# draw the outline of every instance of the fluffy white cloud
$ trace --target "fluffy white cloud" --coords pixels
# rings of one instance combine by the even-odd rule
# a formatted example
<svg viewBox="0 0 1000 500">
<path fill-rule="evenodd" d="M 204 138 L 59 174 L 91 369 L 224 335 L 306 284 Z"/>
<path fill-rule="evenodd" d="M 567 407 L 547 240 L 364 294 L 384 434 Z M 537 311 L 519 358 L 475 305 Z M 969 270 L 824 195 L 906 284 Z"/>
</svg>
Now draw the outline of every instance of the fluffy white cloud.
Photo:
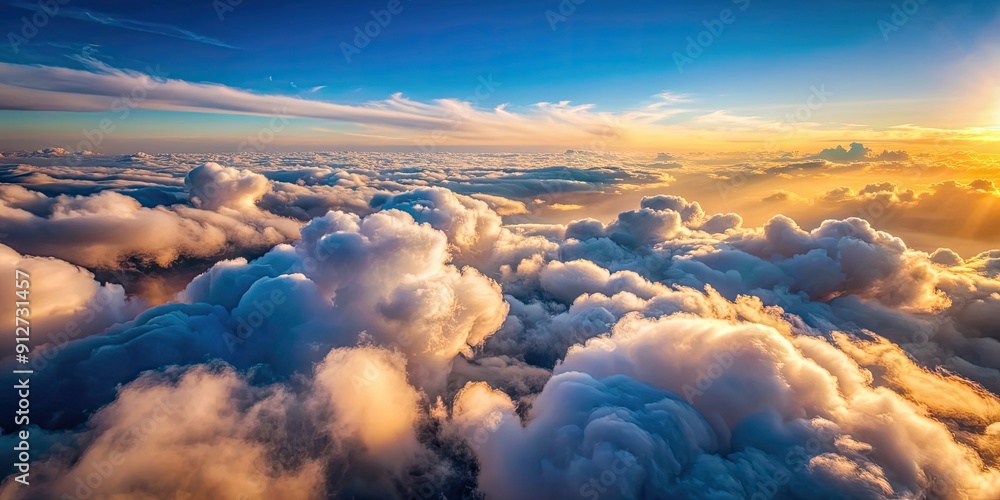
<svg viewBox="0 0 1000 500">
<path fill-rule="evenodd" d="M 166 266 L 181 258 L 210 258 L 223 256 L 235 249 L 267 248 L 298 236 L 299 223 L 259 210 L 254 203 L 267 189 L 267 180 L 260 175 L 208 163 L 193 170 L 186 181 L 194 207 L 182 204 L 146 208 L 135 198 L 109 190 L 90 195 L 48 197 L 21 188 L 5 190 L 0 201 L 0 231 L 10 235 L 10 242 L 22 253 L 53 256 L 90 268 L 116 268 L 129 260 Z"/>
<path fill-rule="evenodd" d="M 1000 470 L 982 465 L 995 445 L 992 433 L 948 426 L 934 417 L 962 415 L 990 425 L 997 416 L 997 398 L 967 383 L 918 368 L 894 347 L 883 344 L 894 355 L 889 361 L 866 355 L 866 345 L 838 335 L 834 344 L 791 328 L 680 314 L 654 320 L 632 315 L 616 325 L 613 334 L 573 348 L 532 404 L 524 427 L 509 397 L 482 384 L 470 384 L 456 396 L 451 424 L 472 443 L 483 467 L 480 486 L 487 495 L 502 497 L 545 498 L 574 494 L 597 498 L 630 498 L 661 495 L 684 497 L 712 494 L 748 497 L 778 493 L 826 498 L 849 494 L 883 498 L 916 495 L 991 497 L 1000 489 Z M 857 365 L 861 362 L 884 370 L 895 364 L 899 394 L 885 388 L 886 382 Z M 932 394 L 912 395 L 921 389 L 965 393 L 947 401 L 939 400 L 927 411 Z"/>
<path fill-rule="evenodd" d="M 0 274 L 9 278 L 11 286 L 5 287 L 0 312 L 9 318 L 14 318 L 16 309 L 27 327 L 18 333 L 11 324 L 2 344 L 3 358 L 9 358 L 15 355 L 15 346 L 20 336 L 35 351 L 33 363 L 37 368 L 45 365 L 66 342 L 101 332 L 113 324 L 129 320 L 145 306 L 141 300 L 126 297 L 125 291 L 120 285 L 95 281 L 94 275 L 86 270 L 55 258 L 24 256 L 0 243 Z M 24 286 L 14 286 L 17 282 Z"/>
<path fill-rule="evenodd" d="M 184 370 L 169 370 L 163 375 L 145 374 L 124 388 L 113 403 L 96 412 L 82 438 L 83 445 L 37 464 L 34 474 L 42 479 L 33 494 L 51 497 L 65 495 L 109 497 L 122 496 L 158 497 L 180 495 L 256 498 L 316 498 L 333 483 L 342 491 L 362 495 L 394 495 L 390 481 L 402 482 L 416 461 L 434 458 L 417 440 L 418 410 L 422 395 L 407 383 L 404 356 L 374 347 L 332 350 L 317 367 L 308 386 L 299 392 L 279 384 L 256 387 L 231 368 L 220 365 L 200 365 Z M 342 460 L 349 460 L 353 471 L 349 477 L 341 477 Z M 309 436 L 298 434 L 310 428 Z"/>
</svg>

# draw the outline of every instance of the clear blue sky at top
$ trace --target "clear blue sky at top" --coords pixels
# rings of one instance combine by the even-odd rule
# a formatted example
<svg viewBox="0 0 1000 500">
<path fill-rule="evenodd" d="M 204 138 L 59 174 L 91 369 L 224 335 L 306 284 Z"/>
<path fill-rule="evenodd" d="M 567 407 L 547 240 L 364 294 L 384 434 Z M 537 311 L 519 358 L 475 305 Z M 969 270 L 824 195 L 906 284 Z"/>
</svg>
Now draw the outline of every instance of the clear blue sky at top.
<svg viewBox="0 0 1000 500">
<path fill-rule="evenodd" d="M 70 57 L 92 44 L 92 54 L 114 67 L 140 69 L 158 65 L 169 77 L 198 82 L 213 82 L 265 93 L 299 94 L 341 102 L 362 102 L 398 92 L 419 100 L 470 96 L 480 76 L 493 75 L 503 88 L 483 106 L 509 102 L 515 105 L 564 100 L 594 103 L 613 110 L 635 104 L 662 90 L 712 96 L 725 106 L 746 106 L 783 100 L 791 90 L 827 82 L 856 99 L 930 95 L 947 82 L 939 70 L 980 43 L 1000 9 L 997 1 L 950 2 L 927 0 L 901 30 L 884 40 L 877 21 L 889 18 L 897 1 L 859 1 L 803 2 L 751 0 L 746 11 L 730 0 L 700 2 L 587 0 L 553 30 L 545 11 L 559 12 L 559 1 L 478 2 L 402 0 L 403 10 L 348 64 L 340 44 L 353 42 L 356 27 L 372 21 L 370 11 L 386 9 L 386 0 L 347 2 L 272 2 L 244 0 L 220 19 L 212 2 L 137 2 L 70 0 L 65 8 L 183 29 L 237 48 L 226 47 L 58 15 L 15 54 L 7 42 L 0 49 L 0 61 L 79 67 Z M 682 73 L 677 71 L 672 54 L 684 51 L 689 36 L 697 36 L 706 20 L 717 19 L 724 8 L 733 10 L 736 20 Z M 1 32 L 20 32 L 22 18 L 33 11 L 6 3 L 0 7 Z M 316 85 L 327 87 L 314 93 L 305 92 Z"/>
</svg>

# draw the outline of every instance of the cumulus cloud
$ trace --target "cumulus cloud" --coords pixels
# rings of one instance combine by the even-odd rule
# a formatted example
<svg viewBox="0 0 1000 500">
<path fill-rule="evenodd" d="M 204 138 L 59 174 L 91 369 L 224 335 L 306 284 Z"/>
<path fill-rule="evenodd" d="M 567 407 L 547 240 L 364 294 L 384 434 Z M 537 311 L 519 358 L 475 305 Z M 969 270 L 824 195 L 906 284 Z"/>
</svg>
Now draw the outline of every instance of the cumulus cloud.
<svg viewBox="0 0 1000 500">
<path fill-rule="evenodd" d="M 842 186 L 826 191 L 812 200 L 790 195 L 779 200 L 770 197 L 766 200 L 792 202 L 787 210 L 805 224 L 816 224 L 827 218 L 861 217 L 881 228 L 910 237 L 945 237 L 961 246 L 958 250 L 968 255 L 970 248 L 981 248 L 985 245 L 995 245 L 1000 243 L 991 221 L 1000 215 L 998 211 L 1000 195 L 993 182 L 987 179 L 974 179 L 966 183 L 950 180 L 932 183 L 924 190 L 904 188 L 895 182 L 889 181 L 868 184 L 856 190 L 850 186 Z"/>
<path fill-rule="evenodd" d="M 190 203 L 167 206 L 145 207 L 135 198 L 110 190 L 87 195 L 49 197 L 19 186 L 4 186 L 0 200 L 0 231 L 14 236 L 10 240 L 18 251 L 35 255 L 48 255 L 91 268 L 113 268 L 129 260 L 167 266 L 179 258 L 207 258 L 224 256 L 235 248 L 266 248 L 297 237 L 299 224 L 261 210 L 254 204 L 268 188 L 268 181 L 261 175 L 208 163 L 193 170 L 185 180 Z"/>
<path fill-rule="evenodd" d="M 13 357 L 18 337 L 24 338 L 32 348 L 57 351 L 61 345 L 71 340 L 102 332 L 111 325 L 128 320 L 141 311 L 144 305 L 140 300 L 127 297 L 122 286 L 116 284 L 96 282 L 93 273 L 55 258 L 26 256 L 19 254 L 8 246 L 0 244 L 0 271 L 14 282 L 24 282 L 24 287 L 7 287 L 4 292 L 4 302 L 0 309 L 7 317 L 15 318 L 15 311 L 28 322 L 26 330 L 5 336 L 3 344 L 4 358 Z M 37 366 L 43 365 L 52 354 L 47 353 L 34 360 Z M 17 302 L 25 303 L 18 307 Z"/>
<path fill-rule="evenodd" d="M 443 231 L 454 248 L 460 261 L 472 255 L 480 255 L 492 249 L 498 239 L 502 223 L 501 219 L 496 212 L 489 208 L 488 203 L 471 197 L 457 196 L 444 188 L 423 188 L 385 198 L 377 197 L 372 200 L 372 204 L 383 210 L 399 210 L 408 213 L 419 223 L 427 223 L 436 229 Z"/>
<path fill-rule="evenodd" d="M 884 150 L 880 153 L 876 153 L 871 149 L 858 142 L 852 142 L 846 150 L 842 145 L 822 150 L 817 156 L 818 158 L 834 162 L 875 161 L 906 161 L 910 159 L 910 155 L 905 150 L 895 150 L 897 151 Z"/>
<path fill-rule="evenodd" d="M 850 143 L 850 149 L 845 149 L 841 144 L 834 148 L 823 149 L 818 155 L 819 158 L 827 160 L 840 162 L 849 161 L 856 161 L 865 159 L 872 151 L 862 144 L 857 142 Z"/>
<path fill-rule="evenodd" d="M 143 372 L 170 364 L 187 365 L 199 363 L 207 356 L 222 359 L 243 370 L 264 363 L 275 376 L 286 377 L 306 371 L 330 349 L 368 342 L 398 350 L 407 355 L 409 376 L 421 387 L 435 394 L 446 387 L 447 368 L 456 355 L 468 354 L 501 326 L 508 310 L 497 285 L 473 268 L 450 266 L 448 236 L 426 224 L 417 224 L 408 213 L 392 209 L 363 218 L 336 211 L 315 220 L 302 229 L 302 239 L 295 246 L 281 245 L 251 263 L 243 259 L 219 262 L 177 295 L 180 302 L 157 306 L 100 334 L 64 344 L 38 376 L 41 384 L 49 384 L 51 391 L 33 401 L 43 416 L 38 417 L 44 427 L 61 428 L 78 424 L 87 412 L 112 401 L 116 384 L 125 384 Z M 67 377 L 68 373 L 93 371 L 87 377 Z M 99 366 L 115 366 L 114 373 L 103 373 Z M 96 383 L 115 379 L 115 384 Z"/>
<path fill-rule="evenodd" d="M 605 237 L 616 243 L 625 247 L 642 247 L 691 233 L 693 229 L 711 233 L 724 233 L 729 230 L 739 228 L 743 220 L 736 214 L 716 214 L 708 217 L 697 202 L 689 203 L 682 198 L 675 196 L 660 195 L 653 197 L 643 197 L 640 209 L 620 213 L 616 219 L 607 225 L 593 219 L 575 221 L 566 226 L 566 237 L 581 240 L 586 240 Z"/>
<path fill-rule="evenodd" d="M 886 161 L 905 161 L 910 159 L 910 155 L 905 151 L 901 150 L 893 151 L 887 150 L 883 150 L 883 152 L 873 157 L 877 160 Z"/>
<path fill-rule="evenodd" d="M 485 194 L 474 194 L 470 196 L 488 204 L 489 208 L 501 216 L 527 214 L 527 209 L 524 203 L 519 201 L 513 200 L 507 198 Z"/>
<path fill-rule="evenodd" d="M 294 388 L 278 384 L 258 386 L 226 365 L 213 364 L 144 375 L 122 389 L 114 402 L 96 413 L 80 437 L 84 446 L 72 447 L 36 465 L 42 483 L 31 493 L 40 497 L 67 495 L 112 497 L 118 495 L 169 496 L 181 494 L 255 498 L 315 498 L 331 487 L 343 494 L 396 497 L 400 487 L 419 488 L 412 475 L 427 483 L 443 472 L 420 470 L 420 463 L 439 459 L 418 441 L 421 393 L 407 383 L 404 356 L 374 346 L 331 350 L 319 363 L 306 387 Z"/>
<path fill-rule="evenodd" d="M 764 197 L 761 201 L 765 203 L 782 203 L 791 201 L 804 199 L 794 193 L 784 190 L 777 190 Z"/>
</svg>

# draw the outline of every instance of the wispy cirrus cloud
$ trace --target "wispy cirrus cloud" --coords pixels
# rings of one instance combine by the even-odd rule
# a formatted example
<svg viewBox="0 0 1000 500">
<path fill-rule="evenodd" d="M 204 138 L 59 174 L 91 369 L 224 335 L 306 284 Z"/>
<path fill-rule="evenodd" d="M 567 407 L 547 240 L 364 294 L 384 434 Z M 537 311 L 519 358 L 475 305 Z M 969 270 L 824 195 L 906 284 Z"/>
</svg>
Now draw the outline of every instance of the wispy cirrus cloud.
<svg viewBox="0 0 1000 500">
<path fill-rule="evenodd" d="M 560 101 L 513 107 L 504 102 L 489 108 L 458 98 L 443 98 L 420 102 L 396 92 L 387 98 L 358 104 L 345 104 L 305 98 L 301 95 L 264 94 L 215 83 L 203 83 L 159 77 L 160 72 L 148 67 L 146 72 L 117 68 L 90 57 L 75 57 L 86 69 L 49 66 L 0 63 L 0 110 L 95 112 L 112 110 L 139 88 L 144 98 L 130 100 L 133 107 L 165 111 L 270 116 L 279 112 L 286 117 L 337 121 L 357 128 L 343 133 L 361 133 L 370 138 L 385 137 L 372 145 L 397 145 L 408 143 L 424 146 L 509 145 L 606 149 L 660 148 L 670 144 L 712 149 L 732 142 L 735 135 L 745 151 L 748 143 L 763 147 L 776 137 L 786 137 L 790 128 L 776 117 L 740 114 L 732 110 L 690 106 L 692 96 L 662 92 L 639 106 L 616 111 L 601 111 L 595 104 Z M 996 135 L 982 129 L 947 130 L 930 127 L 901 126 L 880 129 L 866 126 L 811 123 L 798 123 L 793 143 L 782 144 L 789 149 L 825 147 L 830 136 L 843 136 L 855 140 L 896 146 L 930 144 L 943 140 L 983 143 Z M 308 93 L 322 89 L 314 86 Z"/>
<path fill-rule="evenodd" d="M 68 6 L 60 8 L 58 12 L 59 16 L 87 22 L 96 23 L 128 30 L 150 33 L 226 48 L 237 49 L 238 47 L 210 37 L 204 36 L 182 28 L 171 25 L 124 18 L 87 9 Z M 41 4 L 15 1 L 10 4 L 18 8 L 35 11 L 41 11 Z"/>
<path fill-rule="evenodd" d="M 359 104 L 342 104 L 288 95 L 262 94 L 218 84 L 200 83 L 157 77 L 151 68 L 144 72 L 115 68 L 90 58 L 78 58 L 88 69 L 0 63 L 0 109 L 15 110 L 92 112 L 112 110 L 116 101 L 140 87 L 145 97 L 134 104 L 138 107 L 158 110 L 260 115 L 270 115 L 278 111 L 289 117 L 329 120 L 350 123 L 374 133 L 387 133 L 404 138 L 417 139 L 439 130 L 447 140 L 456 142 L 477 141 L 484 139 L 531 143 L 560 138 L 582 142 L 616 126 L 613 113 L 597 112 L 591 104 L 575 105 L 568 101 L 539 103 L 519 112 L 508 111 L 503 105 L 484 109 L 463 100 L 448 98 L 419 103 L 396 92 L 386 99 Z"/>
</svg>

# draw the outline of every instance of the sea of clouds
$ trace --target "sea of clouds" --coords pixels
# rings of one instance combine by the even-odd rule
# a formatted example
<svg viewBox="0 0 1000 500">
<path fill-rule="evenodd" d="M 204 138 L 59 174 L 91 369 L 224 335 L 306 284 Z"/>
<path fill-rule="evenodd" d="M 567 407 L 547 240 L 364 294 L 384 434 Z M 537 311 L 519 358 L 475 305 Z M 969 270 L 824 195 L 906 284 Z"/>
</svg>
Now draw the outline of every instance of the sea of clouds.
<svg viewBox="0 0 1000 500">
<path fill-rule="evenodd" d="M 888 182 L 830 191 L 814 200 L 773 188 L 770 201 L 798 202 L 831 214 L 805 226 L 781 214 L 751 227 L 737 213 L 708 213 L 696 200 L 646 192 L 699 176 L 725 192 L 738 192 L 761 179 L 844 171 L 889 172 L 926 163 L 900 152 L 858 153 L 854 146 L 805 158 L 731 162 L 703 156 L 567 154 L 455 154 L 351 153 L 99 156 L 51 150 L 0 157 L 0 270 L 27 270 L 33 279 L 32 485 L 26 489 L 8 477 L 0 487 L 0 498 L 795 498 L 999 498 L 1000 489 L 1000 250 L 964 256 L 947 248 L 916 250 L 874 222 L 909 224 L 938 197 L 999 196 L 991 181 L 941 181 L 920 192 Z M 637 201 L 606 220 L 575 216 L 609 199 L 627 199 L 631 192 Z M 7 454 L 16 441 L 11 411 L 3 412 L 1 444 Z M 873 202 L 894 217 L 837 217 L 841 210 L 870 210 Z M 10 356 L 0 359 L 0 386 L 15 384 Z M 960 157 L 923 171 L 960 168 Z M 9 318 L 14 300 L 10 289 L 0 307 Z M 13 354 L 13 336 L 6 335 L 0 352 Z"/>
</svg>

